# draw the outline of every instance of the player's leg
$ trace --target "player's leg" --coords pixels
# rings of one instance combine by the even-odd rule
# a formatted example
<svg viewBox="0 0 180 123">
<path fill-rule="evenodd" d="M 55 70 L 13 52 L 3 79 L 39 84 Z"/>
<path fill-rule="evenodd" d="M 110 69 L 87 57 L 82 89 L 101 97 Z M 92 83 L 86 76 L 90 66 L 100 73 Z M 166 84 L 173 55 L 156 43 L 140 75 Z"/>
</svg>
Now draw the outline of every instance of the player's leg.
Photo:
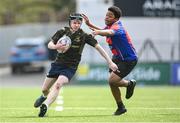
<svg viewBox="0 0 180 123">
<path fill-rule="evenodd" d="M 120 77 L 114 73 L 110 73 L 113 74 L 115 74 L 110 76 L 110 81 L 109 81 L 111 85 L 118 87 L 127 87 L 129 83 L 129 81 L 124 79 L 120 79 L 122 78 Z"/>
<path fill-rule="evenodd" d="M 133 79 L 128 81 L 129 80 L 122 79 L 122 80 L 112 83 L 114 86 L 123 87 L 127 87 L 126 92 L 126 97 L 125 95 L 126 99 L 130 99 L 128 98 L 132 97 L 134 90 L 134 89 L 136 85 L 136 81 L 134 80 Z"/>
<path fill-rule="evenodd" d="M 60 75 L 54 84 L 52 88 L 52 89 L 48 95 L 47 99 L 44 103 L 49 106 L 54 102 L 59 94 L 60 89 L 63 85 L 68 83 L 69 81 L 69 80 L 66 76 L 62 75 Z"/>
<path fill-rule="evenodd" d="M 125 107 L 121 98 L 121 93 L 119 87 L 127 87 L 126 92 L 126 98 L 128 99 L 133 95 L 135 84 L 136 86 L 135 81 L 128 81 L 124 79 L 123 78 L 129 74 L 132 70 L 136 64 L 138 62 L 136 61 L 130 62 L 126 62 L 116 61 L 116 63 L 118 66 L 120 72 L 116 71 L 117 72 L 112 72 L 111 70 L 111 72 L 109 80 L 109 84 L 111 88 L 112 93 L 116 101 L 118 108 L 116 112 L 115 111 L 115 115 L 120 115 L 126 112 L 126 111 Z"/>
<path fill-rule="evenodd" d="M 57 79 L 58 78 L 52 78 L 46 77 L 42 87 L 42 90 L 43 96 L 48 97 L 46 96 L 50 93 L 49 92 L 50 89 Z"/>
<path fill-rule="evenodd" d="M 38 100 L 37 98 L 34 104 L 35 109 L 36 108 L 40 106 L 46 99 L 49 92 L 49 90 L 56 80 L 56 78 L 50 78 L 46 77 L 43 83 L 42 90 L 42 94 L 39 98 L 38 96 Z"/>
<path fill-rule="evenodd" d="M 127 111 L 123 103 L 121 96 L 121 92 L 119 86 L 118 82 L 119 84 L 121 80 L 121 78 L 120 77 L 115 74 L 116 73 L 111 72 L 109 80 L 109 84 L 111 89 L 112 94 L 117 104 L 117 108 L 118 107 L 116 111 L 115 110 L 114 115 L 120 115 L 126 112 Z"/>
<path fill-rule="evenodd" d="M 109 83 L 111 90 L 112 93 L 116 101 L 116 102 L 120 102 L 121 100 L 121 93 L 118 85 L 120 84 L 118 84 L 121 80 L 121 78 L 114 73 L 112 71 L 109 78 Z"/>
<path fill-rule="evenodd" d="M 115 63 L 119 66 L 118 67 L 120 72 L 115 71 L 117 72 L 113 72 L 117 75 L 121 78 L 122 78 L 122 80 L 118 81 L 112 81 L 114 85 L 115 86 L 122 87 L 126 87 L 126 99 L 130 99 L 128 98 L 132 97 L 136 83 L 136 81 L 134 80 L 129 80 L 129 81 L 124 79 L 123 78 L 129 74 L 133 69 L 137 63 L 136 59 L 135 61 L 126 62 L 122 62 L 120 61 Z"/>
<path fill-rule="evenodd" d="M 49 93 L 46 100 L 45 101 L 41 106 L 40 108 L 39 117 L 44 117 L 44 116 L 46 113 L 48 108 L 56 99 L 59 94 L 60 88 L 65 84 L 69 82 L 69 80 L 66 76 L 62 75 L 60 75 L 54 84 L 51 91 Z"/>
</svg>

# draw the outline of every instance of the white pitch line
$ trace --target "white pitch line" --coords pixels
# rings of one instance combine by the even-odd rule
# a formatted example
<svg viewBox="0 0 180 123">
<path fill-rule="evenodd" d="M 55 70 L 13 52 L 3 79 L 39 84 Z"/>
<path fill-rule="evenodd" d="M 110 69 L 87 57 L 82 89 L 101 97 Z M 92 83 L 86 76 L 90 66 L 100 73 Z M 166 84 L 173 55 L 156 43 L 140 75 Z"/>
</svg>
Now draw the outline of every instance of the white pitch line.
<svg viewBox="0 0 180 123">
<path fill-rule="evenodd" d="M 63 109 L 68 110 L 111 110 L 112 109 L 112 110 L 115 108 L 110 108 L 100 107 L 66 107 Z M 137 107 L 135 108 L 129 108 L 127 109 L 134 110 L 180 110 L 180 108 L 152 108 L 138 107 L 140 108 Z"/>
<path fill-rule="evenodd" d="M 55 111 L 63 111 L 64 107 L 63 109 L 63 106 L 56 106 L 55 109 Z"/>
<path fill-rule="evenodd" d="M 63 96 L 58 96 L 57 99 L 63 99 Z"/>
<path fill-rule="evenodd" d="M 50 122 L 53 123 L 120 123 L 118 122 L 109 122 L 105 121 L 99 122 L 85 122 L 79 121 L 81 122 L 76 121 L 78 122 Z M 180 122 L 167 122 L 161 121 L 163 122 L 119 122 L 122 123 L 180 123 Z M 28 122 L 24 121 L 26 122 L 16 122 L 19 123 L 40 123 L 38 122 L 30 122 L 26 121 Z M 14 122 L 0 122 L 1 123 L 16 123 Z M 51 123 L 49 122 L 42 122 L 45 123 Z"/>
<path fill-rule="evenodd" d="M 62 105 L 64 103 L 63 100 L 58 100 L 55 102 L 59 105 Z"/>
<path fill-rule="evenodd" d="M 112 108 L 100 107 L 65 107 L 62 109 L 67 110 L 112 110 L 116 108 Z M 180 110 L 180 107 L 176 108 L 175 107 L 165 108 L 153 108 L 139 107 L 130 107 L 132 108 L 128 108 L 128 110 Z M 1 107 L 0 110 L 31 110 L 35 108 L 31 107 L 33 108 L 28 107 L 30 108 L 20 108 L 22 107 L 11 108 Z M 55 108 L 51 107 L 50 106 L 49 110 L 55 110 Z"/>
<path fill-rule="evenodd" d="M 57 111 L 63 111 L 64 110 L 63 103 L 64 105 L 63 96 L 58 96 L 56 102 L 57 105 L 56 106 L 54 110 Z M 63 91 L 63 89 L 61 89 L 61 94 Z"/>
</svg>

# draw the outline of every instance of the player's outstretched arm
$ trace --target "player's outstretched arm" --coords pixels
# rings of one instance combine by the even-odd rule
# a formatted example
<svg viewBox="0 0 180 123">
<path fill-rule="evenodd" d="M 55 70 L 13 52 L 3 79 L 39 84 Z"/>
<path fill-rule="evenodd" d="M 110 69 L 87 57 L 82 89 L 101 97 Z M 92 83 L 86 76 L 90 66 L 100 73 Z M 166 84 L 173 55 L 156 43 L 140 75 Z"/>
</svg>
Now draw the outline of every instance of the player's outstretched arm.
<svg viewBox="0 0 180 123">
<path fill-rule="evenodd" d="M 96 26 L 90 22 L 89 18 L 84 14 L 81 14 L 87 26 L 92 30 L 94 29 L 101 30 L 101 28 Z"/>
<path fill-rule="evenodd" d="M 97 43 L 95 47 L 98 51 L 105 59 L 107 62 L 109 66 L 109 69 L 110 67 L 113 71 L 117 71 L 118 69 L 117 65 L 113 62 L 109 56 L 103 48 Z"/>
<path fill-rule="evenodd" d="M 107 29 L 101 30 L 93 29 L 92 34 L 92 35 L 96 36 L 94 35 L 107 36 L 113 36 L 114 34 L 113 30 Z"/>
</svg>

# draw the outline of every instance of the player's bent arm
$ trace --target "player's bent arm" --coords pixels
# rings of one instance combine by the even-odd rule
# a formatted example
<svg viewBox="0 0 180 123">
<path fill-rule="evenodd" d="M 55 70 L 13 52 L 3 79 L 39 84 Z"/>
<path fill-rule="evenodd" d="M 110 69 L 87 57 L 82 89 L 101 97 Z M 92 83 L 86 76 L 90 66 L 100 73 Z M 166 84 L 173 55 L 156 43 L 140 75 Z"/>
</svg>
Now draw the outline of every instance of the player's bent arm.
<svg viewBox="0 0 180 123">
<path fill-rule="evenodd" d="M 107 62 L 110 68 L 114 71 L 115 71 L 119 68 L 117 66 L 111 59 L 104 49 L 97 43 L 95 47 L 98 51 L 105 59 Z"/>
<path fill-rule="evenodd" d="M 108 36 L 113 36 L 114 35 L 114 31 L 109 29 L 104 29 L 106 30 L 94 30 L 92 33 L 95 35 Z"/>
<path fill-rule="evenodd" d="M 66 46 L 65 45 L 60 43 L 54 44 L 55 43 L 51 40 L 48 44 L 48 48 L 51 49 L 61 50 L 65 50 L 66 48 Z"/>
<path fill-rule="evenodd" d="M 89 23 L 88 25 L 92 31 L 93 30 L 96 29 L 97 30 L 101 30 L 101 28 L 94 25 L 95 24 Z"/>
<path fill-rule="evenodd" d="M 54 44 L 52 40 L 48 43 L 48 48 L 51 49 L 57 49 L 55 44 Z"/>
</svg>

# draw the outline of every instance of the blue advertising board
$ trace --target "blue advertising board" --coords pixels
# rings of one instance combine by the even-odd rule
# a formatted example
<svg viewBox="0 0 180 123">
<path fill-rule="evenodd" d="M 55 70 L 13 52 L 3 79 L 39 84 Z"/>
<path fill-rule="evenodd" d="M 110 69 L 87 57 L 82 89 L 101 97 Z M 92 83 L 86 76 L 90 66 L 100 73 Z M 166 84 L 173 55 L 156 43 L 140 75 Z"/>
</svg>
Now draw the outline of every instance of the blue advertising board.
<svg viewBox="0 0 180 123">
<path fill-rule="evenodd" d="M 180 85 L 180 63 L 175 63 L 171 65 L 171 84 L 176 85 Z"/>
</svg>

